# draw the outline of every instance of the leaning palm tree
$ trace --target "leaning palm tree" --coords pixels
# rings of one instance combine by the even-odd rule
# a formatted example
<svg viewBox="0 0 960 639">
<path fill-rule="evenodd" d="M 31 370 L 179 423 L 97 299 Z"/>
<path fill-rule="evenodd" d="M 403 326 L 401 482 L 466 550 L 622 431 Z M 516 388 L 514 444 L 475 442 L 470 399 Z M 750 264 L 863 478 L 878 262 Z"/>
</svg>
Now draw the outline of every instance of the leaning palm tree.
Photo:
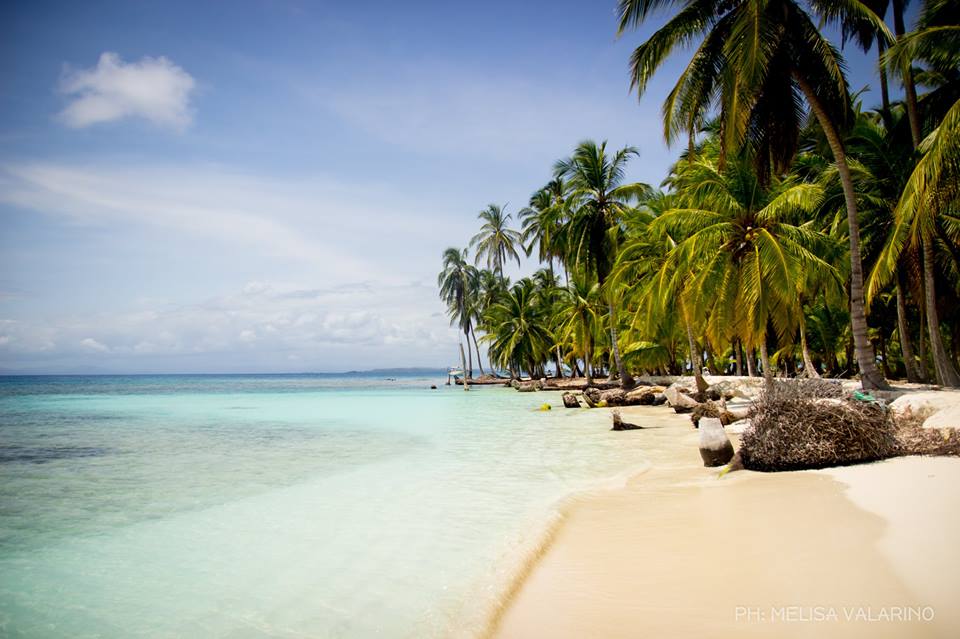
<svg viewBox="0 0 960 639">
<path fill-rule="evenodd" d="M 476 290 L 477 270 L 467 262 L 467 249 L 460 250 L 452 247 L 445 250 L 443 254 L 443 268 L 438 277 L 438 283 L 441 299 L 446 303 L 450 317 L 451 325 L 457 324 L 463 332 L 467 343 L 467 368 L 464 372 L 467 379 L 472 379 L 472 353 L 469 347 L 471 334 L 473 326 L 473 295 Z"/>
<path fill-rule="evenodd" d="M 638 154 L 634 147 L 626 147 L 611 154 L 607 153 L 605 141 L 599 145 L 592 141 L 584 141 L 578 145 L 571 157 L 557 162 L 555 166 L 555 176 L 567 178 L 570 189 L 568 196 L 570 208 L 565 230 L 569 253 L 568 260 L 596 274 L 599 285 L 603 288 L 615 260 L 619 236 L 622 232 L 622 223 L 634 201 L 650 192 L 650 187 L 641 183 L 625 183 L 625 168 L 629 159 Z M 617 310 L 612 291 L 607 290 L 605 295 L 610 316 L 610 333 L 612 354 L 623 388 L 633 387 L 634 380 L 625 369 L 619 350 L 617 327 Z"/>
<path fill-rule="evenodd" d="M 928 329 L 938 383 L 950 386 L 960 386 L 960 378 L 941 341 L 938 317 L 935 311 L 936 302 L 935 283 L 932 270 L 926 267 L 933 262 L 932 236 L 938 220 L 946 211 L 960 203 L 960 99 L 947 113 L 939 127 L 920 145 L 925 154 L 916 165 L 905 186 L 894 213 L 894 228 L 871 276 L 869 291 L 873 295 L 894 275 L 899 256 L 909 241 L 912 246 L 921 246 L 924 258 L 924 276 Z"/>
<path fill-rule="evenodd" d="M 522 247 L 522 238 L 520 233 L 508 227 L 511 218 L 510 214 L 505 213 L 504 208 L 495 204 L 491 204 L 478 214 L 478 218 L 484 222 L 480 231 L 470 240 L 470 246 L 476 248 L 476 260 L 477 264 L 485 255 L 488 268 L 493 269 L 502 279 L 503 275 L 503 264 L 509 258 L 514 258 L 520 266 L 520 259 L 517 247 Z"/>
<path fill-rule="evenodd" d="M 842 59 L 834 47 L 823 37 L 809 13 L 796 0 L 619 0 L 620 33 L 640 26 L 654 9 L 679 6 L 679 11 L 631 54 L 631 84 L 642 96 L 650 79 L 677 46 L 702 41 L 663 106 L 665 136 L 669 143 L 685 133 L 690 141 L 718 106 L 721 152 L 720 163 L 746 145 L 752 148 L 761 182 L 773 172 L 785 173 L 796 153 L 800 129 L 805 118 L 804 100 L 825 133 L 842 182 L 849 230 L 851 323 L 857 359 L 864 388 L 888 387 L 878 367 L 867 335 L 857 202 L 841 133 L 850 119 L 851 104 Z M 890 41 L 889 29 L 859 0 L 845 0 L 841 5 L 874 24 L 875 30 Z"/>
</svg>

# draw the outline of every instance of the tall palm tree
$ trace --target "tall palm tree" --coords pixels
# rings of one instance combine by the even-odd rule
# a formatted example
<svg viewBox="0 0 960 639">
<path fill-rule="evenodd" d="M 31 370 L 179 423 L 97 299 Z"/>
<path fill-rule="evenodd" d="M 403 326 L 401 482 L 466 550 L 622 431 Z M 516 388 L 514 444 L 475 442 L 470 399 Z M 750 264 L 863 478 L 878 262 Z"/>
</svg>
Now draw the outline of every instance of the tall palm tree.
<svg viewBox="0 0 960 639">
<path fill-rule="evenodd" d="M 520 233 L 508 227 L 512 215 L 504 212 L 504 207 L 495 204 L 491 204 L 478 214 L 478 218 L 484 222 L 480 231 L 470 240 L 470 246 L 476 249 L 476 260 L 477 264 L 485 255 L 488 268 L 493 269 L 502 279 L 503 275 L 503 264 L 509 258 L 513 258 L 520 266 L 520 258 L 516 247 L 522 247 L 522 238 Z"/>
<path fill-rule="evenodd" d="M 718 104 L 722 162 L 745 144 L 752 148 L 761 181 L 772 172 L 785 172 L 796 153 L 800 129 L 805 118 L 804 100 L 815 116 L 829 143 L 842 182 L 849 228 L 851 321 L 856 355 L 864 388 L 888 387 L 877 365 L 867 333 L 857 203 L 841 133 L 850 119 L 850 99 L 841 56 L 822 35 L 808 12 L 796 0 L 619 0 L 620 33 L 639 26 L 654 9 L 679 5 L 679 12 L 635 50 L 631 58 L 631 84 L 642 96 L 651 77 L 677 46 L 702 41 L 663 106 L 665 135 L 669 143 L 683 133 L 692 138 Z M 890 39 L 889 31 L 879 18 L 859 0 L 844 0 L 846 10 L 874 23 L 877 32 Z"/>
<path fill-rule="evenodd" d="M 467 249 L 462 250 L 451 247 L 445 250 L 443 254 L 443 267 L 438 277 L 438 284 L 441 299 L 446 303 L 451 320 L 451 325 L 457 324 L 463 332 L 467 343 L 468 365 L 464 372 L 466 379 L 472 379 L 472 353 L 469 348 L 471 334 L 473 326 L 473 296 L 476 290 L 477 271 L 475 267 L 469 264 L 467 260 Z"/>
<path fill-rule="evenodd" d="M 921 148 L 925 152 L 908 179 L 894 213 L 894 226 L 887 244 L 871 276 L 869 292 L 874 293 L 895 273 L 897 261 L 908 240 L 913 246 L 922 245 L 924 257 L 924 274 L 928 329 L 938 382 L 950 386 L 960 386 L 960 378 L 940 338 L 939 319 L 935 311 L 936 297 L 933 273 L 926 267 L 933 262 L 932 237 L 938 220 L 948 208 L 960 202 L 960 99 L 947 113 L 939 127 L 925 140 Z M 960 26 L 956 32 L 960 40 Z"/>
<path fill-rule="evenodd" d="M 570 188 L 568 196 L 570 207 L 566 231 L 570 261 L 595 273 L 599 284 L 603 288 L 615 260 L 618 240 L 622 232 L 622 222 L 633 202 L 649 192 L 651 187 L 641 183 L 625 183 L 625 170 L 629 159 L 638 154 L 634 147 L 626 147 L 611 154 L 606 153 L 606 140 L 600 144 L 588 140 L 580 143 L 571 157 L 555 163 L 555 176 L 566 178 Z M 629 389 L 635 381 L 626 370 L 619 352 L 615 296 L 609 288 L 605 293 L 611 319 L 610 326 L 611 348 L 622 386 Z"/>
</svg>

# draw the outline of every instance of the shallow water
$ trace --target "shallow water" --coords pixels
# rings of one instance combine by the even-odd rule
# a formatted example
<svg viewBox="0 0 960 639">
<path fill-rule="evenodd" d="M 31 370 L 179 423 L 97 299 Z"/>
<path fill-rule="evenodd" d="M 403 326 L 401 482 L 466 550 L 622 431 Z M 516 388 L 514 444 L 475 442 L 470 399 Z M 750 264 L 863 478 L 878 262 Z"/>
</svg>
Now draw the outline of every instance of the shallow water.
<svg viewBox="0 0 960 639">
<path fill-rule="evenodd" d="M 0 636 L 145 637 L 408 637 L 467 635 L 478 631 L 518 552 L 533 541 L 559 499 L 598 480 L 620 474 L 642 462 L 638 437 L 608 431 L 606 411 L 561 411 L 558 393 L 525 394 L 499 388 L 428 388 L 439 379 L 302 376 L 172 376 L 0 378 Z M 556 410 L 536 411 L 547 400 Z"/>
</svg>

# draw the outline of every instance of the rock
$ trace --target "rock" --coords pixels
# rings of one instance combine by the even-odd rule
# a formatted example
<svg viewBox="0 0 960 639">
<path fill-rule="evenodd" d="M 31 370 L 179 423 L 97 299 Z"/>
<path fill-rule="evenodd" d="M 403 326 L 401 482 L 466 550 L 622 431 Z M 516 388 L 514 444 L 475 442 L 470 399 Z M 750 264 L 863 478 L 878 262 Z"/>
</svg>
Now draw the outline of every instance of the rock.
<svg viewBox="0 0 960 639">
<path fill-rule="evenodd" d="M 437 386 L 436 385 L 432 385 L 431 384 L 430 389 L 435 390 L 437 389 Z"/>
<path fill-rule="evenodd" d="M 663 391 L 667 403 L 678 413 L 684 413 L 691 412 L 697 406 L 698 402 L 686 394 L 683 387 L 676 384 L 674 384 Z"/>
<path fill-rule="evenodd" d="M 641 429 L 642 427 L 628 422 L 624 422 L 619 411 L 615 410 L 612 412 L 613 424 L 612 431 L 619 431 Z"/>
<path fill-rule="evenodd" d="M 764 378 L 739 377 L 739 378 L 725 379 L 712 384 L 709 390 L 712 390 L 720 394 L 724 399 L 730 399 L 737 397 L 752 399 L 759 395 L 763 388 Z"/>
<path fill-rule="evenodd" d="M 939 429 L 950 428 L 956 429 L 960 428 L 960 405 L 954 405 L 937 411 L 927 418 L 923 423 L 923 428 L 935 428 Z"/>
<path fill-rule="evenodd" d="M 908 410 L 914 415 L 929 416 L 943 409 L 960 406 L 960 391 L 945 391 L 925 391 L 906 394 L 894 400 L 890 405 L 890 409 L 896 413 L 904 413 Z"/>
<path fill-rule="evenodd" d="M 727 464 L 734 457 L 734 449 L 719 419 L 706 417 L 700 419 L 699 436 L 699 447 L 701 456 L 706 467 L 715 467 Z"/>
<path fill-rule="evenodd" d="M 580 408 L 581 406 L 576 396 L 571 393 L 563 393 L 562 399 L 564 407 L 569 408 Z"/>
<path fill-rule="evenodd" d="M 726 426 L 725 427 L 726 432 L 734 434 L 742 434 L 750 427 L 751 423 L 749 419 L 741 419 L 731 423 Z"/>
<path fill-rule="evenodd" d="M 654 395 L 653 405 L 658 406 L 662 405 L 667 403 L 667 399 L 664 393 L 662 392 Z"/>
<path fill-rule="evenodd" d="M 534 392 L 538 390 L 537 383 L 533 382 L 518 382 L 515 387 L 518 392 Z"/>
</svg>

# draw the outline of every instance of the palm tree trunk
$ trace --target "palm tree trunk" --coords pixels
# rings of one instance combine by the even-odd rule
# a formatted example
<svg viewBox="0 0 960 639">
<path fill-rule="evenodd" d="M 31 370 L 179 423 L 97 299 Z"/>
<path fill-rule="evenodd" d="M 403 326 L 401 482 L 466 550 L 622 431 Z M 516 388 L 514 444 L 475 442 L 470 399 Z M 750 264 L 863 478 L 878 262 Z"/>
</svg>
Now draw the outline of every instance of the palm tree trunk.
<svg viewBox="0 0 960 639">
<path fill-rule="evenodd" d="M 859 224 L 855 192 L 844 148 L 837 131 L 812 88 L 804 79 L 795 73 L 794 77 L 812 109 L 830 145 L 842 184 L 846 206 L 849 235 L 851 268 L 850 287 L 850 300 L 851 322 L 856 357 L 861 376 L 861 385 L 865 390 L 890 388 L 876 364 L 867 334 L 867 325 L 865 313 L 863 281 L 863 270 L 860 249 Z"/>
<path fill-rule="evenodd" d="M 469 390 L 469 379 L 466 374 L 466 362 L 463 345 L 461 341 L 459 344 L 460 350 L 461 366 L 462 370 L 463 368 L 464 376 L 463 384 L 465 392 Z"/>
<path fill-rule="evenodd" d="M 888 82 L 888 78 L 885 66 L 882 63 L 883 56 L 886 49 L 886 45 L 882 39 L 878 37 L 877 42 L 878 57 L 880 60 L 879 69 L 880 77 L 881 99 L 884 117 L 889 117 L 890 113 L 890 106 Z"/>
<path fill-rule="evenodd" d="M 689 355 L 692 369 L 695 379 L 698 392 L 701 393 L 705 392 L 709 386 L 706 382 L 702 374 L 700 363 L 702 358 L 698 354 L 691 325 L 684 311 L 684 318 L 688 342 Z"/>
<path fill-rule="evenodd" d="M 927 325 L 933 357 L 937 382 L 942 385 L 953 387 L 960 386 L 960 375 L 957 371 L 947 353 L 940 334 L 939 323 L 935 294 L 932 238 L 924 236 L 922 240 L 923 259 L 924 265 L 925 299 L 927 310 Z"/>
<path fill-rule="evenodd" d="M 766 342 L 766 335 L 761 339 L 760 346 L 761 365 L 767 390 L 771 390 L 773 387 L 773 382 L 774 378 L 769 359 Z"/>
<path fill-rule="evenodd" d="M 465 379 L 472 379 L 472 352 L 469 347 L 470 333 L 469 329 L 465 329 L 464 331 L 468 345 L 467 350 L 467 367 L 464 371 Z M 462 349 L 462 343 L 461 346 Z"/>
<path fill-rule="evenodd" d="M 746 354 L 747 358 L 748 377 L 757 377 L 756 362 L 756 358 L 754 349 L 750 348 Z"/>
<path fill-rule="evenodd" d="M 898 335 L 907 378 L 908 382 L 919 382 L 920 378 L 918 373 L 909 331 L 909 327 L 906 314 L 906 306 L 903 285 L 899 280 L 902 279 L 902 272 L 898 272 L 898 281 L 896 287 L 896 294 Z"/>
<path fill-rule="evenodd" d="M 621 387 L 625 389 L 631 389 L 635 384 L 633 377 L 626 371 L 621 358 L 618 343 L 618 333 L 616 325 L 616 317 L 614 305 L 611 298 L 608 302 L 608 307 L 610 314 L 610 324 L 611 346 L 614 361 L 621 380 Z"/>
<path fill-rule="evenodd" d="M 555 346 L 556 378 L 562 379 L 564 376 L 562 366 L 562 359 L 561 352 L 559 346 Z"/>
<path fill-rule="evenodd" d="M 809 378 L 819 378 L 821 377 L 814 364 L 811 357 L 806 336 L 805 319 L 801 310 L 799 317 L 799 327 L 801 343 L 801 348 L 804 367 L 804 375 Z"/>
<path fill-rule="evenodd" d="M 477 357 L 478 365 L 480 369 L 481 376 L 485 375 L 484 369 L 482 365 L 482 360 L 479 349 L 475 333 L 475 330 L 471 330 L 471 334 L 473 338 L 474 347 L 476 351 Z M 468 346 L 469 349 L 469 343 Z"/>
<path fill-rule="evenodd" d="M 924 303 L 920 304 L 921 319 L 920 323 L 919 340 L 919 368 L 922 379 L 926 381 L 930 379 L 927 363 L 927 353 L 925 335 L 924 331 L 926 324 L 926 311 L 925 292 L 924 295 Z"/>
<path fill-rule="evenodd" d="M 922 139 L 916 90 L 912 72 L 909 67 L 903 70 L 903 79 L 906 108 L 914 149 L 918 147 Z M 905 31 L 904 14 L 904 1 L 894 0 L 893 4 L 894 22 L 894 31 L 898 40 L 902 37 Z"/>
<path fill-rule="evenodd" d="M 743 359 L 741 350 L 740 345 L 738 340 L 734 340 L 732 344 L 732 349 L 734 352 L 736 366 L 735 371 L 736 376 L 742 376 L 743 364 Z"/>
<path fill-rule="evenodd" d="M 589 349 L 586 350 L 584 361 L 584 372 L 586 381 L 586 385 L 589 386 L 592 384 L 592 354 Z"/>
</svg>

